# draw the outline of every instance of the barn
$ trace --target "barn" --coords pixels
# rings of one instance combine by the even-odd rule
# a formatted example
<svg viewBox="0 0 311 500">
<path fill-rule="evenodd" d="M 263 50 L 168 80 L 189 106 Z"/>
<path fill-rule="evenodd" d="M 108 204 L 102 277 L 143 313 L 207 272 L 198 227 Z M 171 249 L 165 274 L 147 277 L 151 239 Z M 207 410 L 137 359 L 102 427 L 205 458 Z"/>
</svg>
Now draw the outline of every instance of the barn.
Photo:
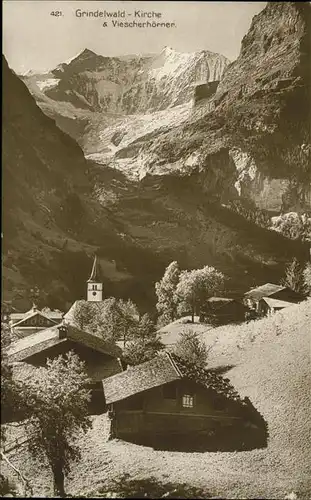
<svg viewBox="0 0 311 500">
<path fill-rule="evenodd" d="M 304 296 L 288 287 L 271 283 L 266 283 L 245 293 L 244 298 L 245 304 L 251 309 L 255 310 L 258 315 L 263 315 L 285 307 L 288 302 L 287 308 L 291 304 L 299 303 L 304 300 Z M 277 308 L 277 302 L 274 302 L 275 309 L 272 304 L 273 300 L 275 301 L 279 301 L 279 305 L 283 303 L 282 307 Z"/>
<path fill-rule="evenodd" d="M 242 322 L 245 320 L 247 312 L 249 311 L 248 307 L 237 300 L 232 298 L 218 297 L 210 297 L 206 302 L 203 308 L 201 313 L 200 320 L 203 322 L 209 323 L 215 326 L 223 325 L 231 323 L 237 323 Z"/>
<path fill-rule="evenodd" d="M 60 355 L 64 355 L 70 351 L 74 351 L 85 364 L 87 374 L 92 381 L 90 388 L 92 392 L 92 399 L 90 409 L 91 413 L 100 413 L 106 410 L 104 400 L 102 384 L 102 379 L 122 371 L 120 359 L 121 355 L 121 351 L 117 346 L 98 337 L 71 326 L 62 324 L 38 332 L 21 339 L 11 344 L 7 349 L 8 363 L 25 362 L 35 366 L 45 366 L 48 358 L 52 359 Z"/>
<path fill-rule="evenodd" d="M 111 420 L 111 436 L 138 443 L 159 447 L 185 448 L 208 447 L 218 449 L 242 446 L 242 438 L 249 444 L 255 432 L 257 441 L 261 445 L 266 442 L 266 429 L 263 421 L 250 402 L 241 399 L 228 380 L 212 371 L 202 370 L 189 365 L 173 354 L 162 352 L 149 361 L 133 367 L 103 380 L 104 393 Z"/>
<path fill-rule="evenodd" d="M 10 314 L 10 323 L 11 331 L 14 337 L 18 339 L 38 332 L 58 324 L 62 322 L 63 314 L 62 312 L 58 310 L 54 311 L 47 308 L 40 310 L 38 308 L 34 303 L 32 308 L 26 312 L 20 313 L 14 312 Z"/>
</svg>

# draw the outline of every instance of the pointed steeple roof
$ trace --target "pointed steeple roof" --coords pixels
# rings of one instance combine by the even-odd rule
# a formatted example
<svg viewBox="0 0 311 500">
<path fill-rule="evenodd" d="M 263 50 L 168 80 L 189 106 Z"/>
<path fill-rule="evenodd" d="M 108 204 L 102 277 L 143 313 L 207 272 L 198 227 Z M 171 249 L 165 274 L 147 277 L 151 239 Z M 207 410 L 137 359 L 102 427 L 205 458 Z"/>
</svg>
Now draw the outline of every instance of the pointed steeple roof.
<svg viewBox="0 0 311 500">
<path fill-rule="evenodd" d="M 97 282 L 97 283 L 101 282 L 100 274 L 99 270 L 99 266 L 97 262 L 97 256 L 95 255 L 91 273 L 90 278 L 89 276 L 88 282 Z"/>
</svg>

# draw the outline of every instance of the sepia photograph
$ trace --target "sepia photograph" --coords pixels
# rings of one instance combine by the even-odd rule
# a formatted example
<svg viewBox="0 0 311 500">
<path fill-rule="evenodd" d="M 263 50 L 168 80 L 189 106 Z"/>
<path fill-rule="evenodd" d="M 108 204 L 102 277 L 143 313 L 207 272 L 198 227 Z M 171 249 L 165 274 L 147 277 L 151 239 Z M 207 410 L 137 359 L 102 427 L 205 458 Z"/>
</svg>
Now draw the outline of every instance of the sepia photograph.
<svg viewBox="0 0 311 500">
<path fill-rule="evenodd" d="M 311 500 L 311 56 L 311 2 L 78 0 L 3 0 L 2 107 L 2 231 L 0 496 L 18 498 L 135 498 Z"/>
</svg>

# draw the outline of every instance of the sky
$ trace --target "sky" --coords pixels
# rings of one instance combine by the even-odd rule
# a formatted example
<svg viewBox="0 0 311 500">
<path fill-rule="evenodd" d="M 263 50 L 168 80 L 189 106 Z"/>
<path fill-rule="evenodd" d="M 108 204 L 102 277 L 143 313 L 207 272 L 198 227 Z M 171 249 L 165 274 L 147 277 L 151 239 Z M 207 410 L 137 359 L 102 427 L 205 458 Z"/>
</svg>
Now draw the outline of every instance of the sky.
<svg viewBox="0 0 311 500">
<path fill-rule="evenodd" d="M 250 27 L 252 18 L 265 7 L 266 2 L 185 2 L 121 1 L 86 1 L 14 0 L 4 0 L 3 5 L 3 52 L 6 57 L 10 67 L 18 73 L 23 73 L 29 70 L 46 71 L 71 58 L 87 47 L 98 54 L 110 56 L 129 54 L 159 53 L 166 45 L 180 52 L 191 52 L 204 49 L 223 54 L 232 61 L 238 56 L 242 39 Z M 136 27 L 126 28 L 112 27 L 112 19 L 118 21 L 157 22 L 174 23 L 171 27 L 143 28 Z M 125 13 L 125 17 L 113 18 L 76 17 L 77 9 L 84 11 L 101 11 Z M 138 18 L 141 12 L 154 16 L 155 12 L 162 17 Z M 59 10 L 63 15 L 57 17 L 50 14 Z M 107 21 L 107 26 L 102 25 Z"/>
</svg>

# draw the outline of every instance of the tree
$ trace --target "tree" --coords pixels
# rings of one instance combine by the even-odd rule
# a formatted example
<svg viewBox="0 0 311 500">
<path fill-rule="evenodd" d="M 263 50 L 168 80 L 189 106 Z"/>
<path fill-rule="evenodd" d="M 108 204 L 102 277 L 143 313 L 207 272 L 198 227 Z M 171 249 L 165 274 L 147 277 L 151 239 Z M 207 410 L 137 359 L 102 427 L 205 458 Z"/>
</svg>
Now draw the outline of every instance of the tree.
<svg viewBox="0 0 311 500">
<path fill-rule="evenodd" d="M 298 293 L 305 294 L 306 292 L 304 270 L 297 259 L 295 257 L 285 269 L 285 277 L 281 280 L 281 284 L 290 288 Z"/>
<path fill-rule="evenodd" d="M 194 365 L 201 368 L 205 368 L 207 360 L 208 354 L 208 350 L 206 346 L 199 338 L 198 334 L 194 332 L 189 331 L 181 333 L 180 338 L 176 344 L 174 351 L 177 356 L 187 363 Z"/>
<path fill-rule="evenodd" d="M 2 323 L 1 326 L 1 424 L 5 423 L 18 414 L 23 406 L 22 387 L 14 380 L 13 375 L 12 366 L 9 364 L 6 349 L 10 343 L 10 331 L 9 327 L 6 323 Z M 1 441 L 5 440 L 4 428 L 1 428 Z"/>
<path fill-rule="evenodd" d="M 80 458 L 80 450 L 76 443 L 79 431 L 87 431 L 92 424 L 88 416 L 88 403 L 90 399 L 90 394 L 86 387 L 89 382 L 84 370 L 84 363 L 80 361 L 76 354 L 70 352 L 64 357 L 60 356 L 52 360 L 47 360 L 47 368 L 37 369 L 37 374 L 25 383 L 25 403 L 27 410 L 28 422 L 26 427 L 29 449 L 34 456 L 41 458 L 46 457 L 51 468 L 54 481 L 55 496 L 65 497 L 64 482 L 64 477 L 70 470 L 71 463 Z"/>
<path fill-rule="evenodd" d="M 6 428 L 4 424 L 14 419 L 14 417 L 19 416 L 21 411 L 25 411 L 24 395 L 22 385 L 15 381 L 13 375 L 12 367 L 8 362 L 8 358 L 5 350 L 10 342 L 9 336 L 5 335 L 8 326 L 4 322 L 1 326 L 1 437 L 1 460 L 4 460 L 10 468 L 14 470 L 23 484 L 23 494 L 33 496 L 33 492 L 28 480 L 24 476 L 21 471 L 14 466 L 6 455 L 4 451 L 6 440 Z M 15 496 L 17 492 L 14 485 L 4 476 L 1 473 L 0 482 L 0 496 Z"/>
<path fill-rule="evenodd" d="M 133 331 L 137 328 L 139 321 L 139 313 L 136 305 L 130 300 L 124 300 L 111 297 L 106 299 L 99 305 L 95 302 L 84 302 L 80 304 L 75 308 L 73 321 L 81 329 L 102 337 L 106 340 L 112 341 L 123 340 L 125 344 L 127 340 L 133 336 Z"/>
<path fill-rule="evenodd" d="M 137 365 L 150 360 L 157 354 L 157 352 L 163 348 L 163 346 L 158 338 L 150 339 L 145 339 L 139 338 L 133 341 L 132 341 L 125 347 L 123 355 L 125 362 L 131 365 Z"/>
<path fill-rule="evenodd" d="M 9 420 L 12 415 L 15 390 L 12 371 L 12 367 L 8 363 L 6 352 L 5 353 L 6 341 L 5 336 L 3 336 L 3 332 L 2 330 L 1 341 L 1 424 L 2 424 Z M 4 441 L 5 439 L 4 429 L 1 426 L 1 441 Z"/>
<path fill-rule="evenodd" d="M 137 329 L 133 329 L 133 337 L 137 339 L 146 340 L 154 340 L 156 337 L 156 328 L 154 323 L 148 314 L 147 313 L 142 316 L 137 325 Z"/>
<path fill-rule="evenodd" d="M 99 317 L 97 326 L 101 333 L 104 337 L 115 341 L 119 340 L 123 340 L 125 346 L 127 341 L 131 339 L 134 335 L 139 323 L 139 313 L 136 305 L 130 300 L 125 301 L 121 299 L 111 298 L 106 300 L 106 306 Z"/>
<path fill-rule="evenodd" d="M 159 316 L 159 324 L 163 326 L 173 321 L 177 318 L 177 305 L 176 290 L 181 272 L 177 261 L 172 261 L 166 269 L 163 277 L 160 281 L 156 283 L 155 287 L 158 300 L 156 305 Z"/>
<path fill-rule="evenodd" d="M 124 358 L 126 362 L 132 365 L 136 365 L 153 358 L 159 350 L 163 348 L 157 333 L 156 328 L 154 323 L 148 314 L 144 314 L 135 328 L 132 333 L 132 339 L 124 349 Z"/>
<path fill-rule="evenodd" d="M 295 212 L 289 212 L 275 217 L 272 217 L 271 222 L 271 229 L 272 229 L 282 234 L 286 237 L 292 239 L 299 239 L 303 241 L 311 241 L 311 220 L 310 213 L 299 214 Z"/>
<path fill-rule="evenodd" d="M 130 300 L 125 301 L 121 299 L 118 301 L 117 308 L 118 316 L 117 323 L 120 333 L 118 338 L 123 340 L 125 346 L 127 341 L 137 336 L 137 330 L 139 329 L 140 321 L 140 317 L 139 312 L 136 305 Z"/>
<path fill-rule="evenodd" d="M 94 302 L 85 302 L 77 303 L 74 310 L 73 321 L 76 326 L 80 329 L 85 331 L 89 331 L 90 333 L 94 333 L 94 323 L 96 319 L 98 313 L 94 307 Z"/>
<path fill-rule="evenodd" d="M 311 262 L 307 263 L 303 271 L 304 288 L 306 293 L 306 294 L 311 295 Z"/>
<path fill-rule="evenodd" d="M 191 311 L 192 321 L 193 323 L 194 321 L 195 312 L 199 314 L 207 299 L 212 296 L 221 292 L 223 288 L 225 279 L 224 275 L 213 267 L 205 266 L 204 268 L 195 270 L 181 272 L 179 282 L 176 290 L 176 294 L 179 300 L 178 310 L 181 314 Z"/>
</svg>

